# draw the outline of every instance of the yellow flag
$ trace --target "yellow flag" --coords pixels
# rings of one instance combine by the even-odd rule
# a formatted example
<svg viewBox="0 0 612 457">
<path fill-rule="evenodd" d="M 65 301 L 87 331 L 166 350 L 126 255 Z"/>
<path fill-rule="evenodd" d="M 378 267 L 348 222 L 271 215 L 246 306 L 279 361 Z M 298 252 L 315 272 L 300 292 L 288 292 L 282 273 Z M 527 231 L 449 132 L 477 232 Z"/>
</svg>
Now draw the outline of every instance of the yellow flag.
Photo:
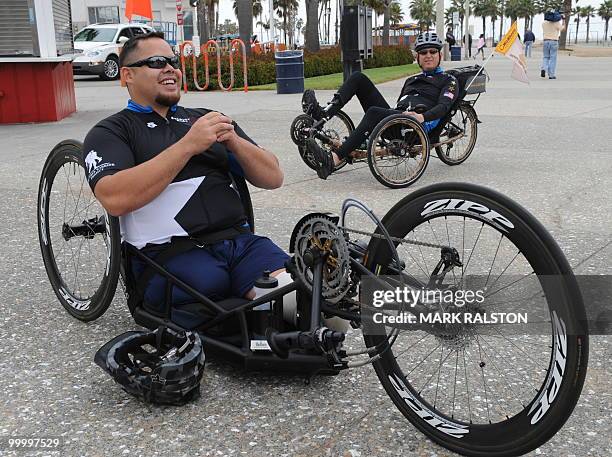
<svg viewBox="0 0 612 457">
<path fill-rule="evenodd" d="M 512 78 L 525 83 L 529 83 L 526 61 L 524 55 L 524 48 L 518 36 L 517 22 L 514 22 L 508 31 L 496 47 L 494 51 L 503 55 L 513 61 L 513 69 L 511 75 Z"/>
<path fill-rule="evenodd" d="M 518 23 L 514 22 L 508 31 L 500 41 L 494 50 L 497 52 L 505 55 L 510 49 L 512 45 L 518 38 L 518 33 L 517 24 Z"/>
</svg>

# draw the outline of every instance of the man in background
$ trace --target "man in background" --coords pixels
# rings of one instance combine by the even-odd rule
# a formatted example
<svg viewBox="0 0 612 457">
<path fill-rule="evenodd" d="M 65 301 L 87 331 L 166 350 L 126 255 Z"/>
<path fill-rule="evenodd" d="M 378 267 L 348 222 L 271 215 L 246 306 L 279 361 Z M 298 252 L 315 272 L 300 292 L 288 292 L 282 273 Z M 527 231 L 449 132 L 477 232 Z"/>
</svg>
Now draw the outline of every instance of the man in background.
<svg viewBox="0 0 612 457">
<path fill-rule="evenodd" d="M 545 19 L 542 25 L 543 33 L 543 59 L 541 65 L 541 77 L 544 78 L 547 72 L 549 79 L 556 79 L 556 68 L 558 49 L 558 42 L 561 31 L 564 29 L 564 23 L 563 16 L 557 11 L 550 11 L 545 14 Z"/>
<path fill-rule="evenodd" d="M 535 41 L 535 36 L 532 30 L 528 29 L 525 34 L 524 41 L 524 49 L 525 57 L 531 57 L 532 49 L 532 47 Z"/>
</svg>

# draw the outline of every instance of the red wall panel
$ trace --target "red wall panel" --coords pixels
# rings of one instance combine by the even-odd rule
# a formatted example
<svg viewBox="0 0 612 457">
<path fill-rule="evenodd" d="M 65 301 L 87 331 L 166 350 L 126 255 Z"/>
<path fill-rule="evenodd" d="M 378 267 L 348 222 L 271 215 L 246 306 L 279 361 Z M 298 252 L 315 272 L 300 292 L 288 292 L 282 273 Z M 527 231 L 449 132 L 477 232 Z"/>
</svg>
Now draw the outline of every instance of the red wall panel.
<svg viewBox="0 0 612 457">
<path fill-rule="evenodd" d="M 76 102 L 71 62 L 24 62 L 22 63 L 0 63 L 0 123 L 14 123 L 58 121 L 76 111 Z"/>
</svg>

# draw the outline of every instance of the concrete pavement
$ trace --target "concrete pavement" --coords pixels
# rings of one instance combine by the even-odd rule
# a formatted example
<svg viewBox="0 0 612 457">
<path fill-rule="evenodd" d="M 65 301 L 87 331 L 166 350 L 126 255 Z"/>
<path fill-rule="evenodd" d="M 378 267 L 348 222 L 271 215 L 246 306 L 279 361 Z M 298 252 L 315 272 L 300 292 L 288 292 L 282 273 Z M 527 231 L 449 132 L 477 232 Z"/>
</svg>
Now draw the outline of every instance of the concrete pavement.
<svg viewBox="0 0 612 457">
<path fill-rule="evenodd" d="M 44 434 L 50 436 L 64 435 L 69 441 L 59 455 L 236 455 L 341 456 L 452 455 L 423 437 L 393 406 L 370 367 L 345 372 L 334 378 L 317 378 L 308 386 L 298 377 L 246 374 L 218 362 L 207 365 L 200 400 L 181 408 L 149 407 L 124 394 L 92 361 L 95 350 L 112 337 L 135 327 L 119 290 L 107 314 L 87 325 L 69 317 L 53 295 L 41 260 L 36 230 L 36 191 L 45 156 L 58 141 L 68 138 L 82 139 L 92 124 L 126 106 L 126 91 L 117 84 L 92 80 L 77 81 L 77 114 L 55 124 L 0 126 L 0 211 L 3 246 L 0 267 L 0 371 L 4 392 L 0 400 L 0 436 Z M 445 181 L 466 181 L 491 186 L 524 205 L 551 231 L 578 274 L 612 274 L 612 214 L 611 195 L 612 58 L 559 57 L 557 80 L 540 79 L 535 56 L 529 61 L 531 84 L 527 86 L 509 78 L 512 63 L 500 57 L 492 60 L 488 68 L 492 79 L 476 107 L 481 120 L 475 152 L 462 166 L 449 167 L 433 159 L 421 180 L 408 190 L 388 190 L 376 182 L 366 165 L 350 166 L 324 182 L 302 163 L 288 134 L 290 122 L 299 112 L 300 95 L 277 95 L 272 92 L 188 93 L 181 104 L 215 108 L 233 117 L 258 143 L 277 154 L 285 171 L 285 186 L 275 191 L 252 190 L 258 232 L 268 235 L 285 249 L 294 224 L 305 212 L 327 210 L 337 212 L 346 196 L 358 197 L 381 215 L 406 194 L 427 184 Z M 610 336 L 593 336 L 588 374 L 580 403 L 564 428 L 533 455 L 609 456 L 612 417 L 612 380 Z M 394 81 L 379 86 L 389 101 L 395 100 L 403 81 Z M 355 101 L 345 109 L 356 120 L 363 114 Z M 319 100 L 331 99 L 332 91 L 318 92 Z"/>
</svg>

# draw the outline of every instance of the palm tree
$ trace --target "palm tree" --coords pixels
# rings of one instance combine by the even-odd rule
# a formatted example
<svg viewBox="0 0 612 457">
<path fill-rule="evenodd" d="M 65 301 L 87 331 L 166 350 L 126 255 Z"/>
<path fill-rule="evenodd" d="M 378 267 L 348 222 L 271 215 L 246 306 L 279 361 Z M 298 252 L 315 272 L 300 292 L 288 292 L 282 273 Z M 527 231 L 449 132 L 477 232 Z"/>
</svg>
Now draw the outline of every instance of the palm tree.
<svg viewBox="0 0 612 457">
<path fill-rule="evenodd" d="M 485 32 L 486 18 L 488 14 L 487 5 L 486 0 L 472 0 L 470 6 L 471 11 L 474 16 L 482 18 L 482 25 L 483 33 Z"/>
<path fill-rule="evenodd" d="M 306 0 L 306 15 L 305 46 L 307 50 L 315 52 L 320 50 L 320 46 L 318 28 L 318 8 L 319 0 Z"/>
<path fill-rule="evenodd" d="M 236 14 L 238 21 L 239 32 L 240 38 L 245 45 L 247 55 L 251 55 L 251 47 L 250 45 L 252 36 L 253 16 L 253 0 L 235 0 Z"/>
<path fill-rule="evenodd" d="M 288 36 L 293 34 L 288 34 L 288 23 L 290 22 L 290 18 L 297 13 L 297 11 L 299 4 L 297 0 L 274 0 L 273 5 L 277 15 L 283 20 L 281 29 L 282 27 L 284 38 L 284 42 L 287 46 L 287 40 Z"/>
<path fill-rule="evenodd" d="M 482 14 L 491 18 L 491 29 L 492 31 L 491 36 L 494 40 L 495 22 L 501 13 L 500 10 L 499 5 L 497 0 L 484 0 L 484 5 L 482 10 Z M 483 22 L 483 34 L 484 32 L 484 20 Z"/>
<path fill-rule="evenodd" d="M 266 30 L 267 37 L 267 41 L 271 41 L 271 39 L 268 32 L 270 28 L 270 24 L 269 19 L 265 21 L 264 22 L 261 18 L 256 24 L 257 27 L 260 27 L 260 31 L 261 35 L 260 41 L 264 42 L 263 34 L 263 30 Z"/>
<path fill-rule="evenodd" d="M 382 41 L 382 46 L 388 46 L 390 43 L 389 33 L 390 29 L 390 10 L 391 0 L 383 0 L 384 8 L 383 28 Z"/>
<path fill-rule="evenodd" d="M 253 17 L 255 18 L 259 18 L 259 21 L 255 24 L 261 23 L 262 16 L 263 12 L 263 9 L 262 0 L 253 0 Z M 263 41 L 263 30 L 260 29 L 260 33 L 259 40 L 260 42 Z"/>
<path fill-rule="evenodd" d="M 595 13 L 596 11 L 594 7 L 589 5 L 589 6 L 582 7 L 582 12 L 586 18 L 587 31 L 586 36 L 586 43 L 590 42 L 589 41 L 590 29 L 590 18 L 595 17 Z"/>
<path fill-rule="evenodd" d="M 404 18 L 401 6 L 398 1 L 394 1 L 391 3 L 390 10 L 390 23 L 394 25 L 396 25 L 402 22 Z"/>
<path fill-rule="evenodd" d="M 499 15 L 500 20 L 499 37 L 499 41 L 501 41 L 503 34 L 504 17 L 507 16 L 506 12 L 508 0 L 501 0 L 500 4 L 499 5 L 499 10 L 500 14 Z"/>
<path fill-rule="evenodd" d="M 216 24 L 214 20 L 214 12 L 218 5 L 218 0 L 201 0 L 197 6 L 198 18 L 197 30 L 202 42 L 208 41 L 214 33 L 216 29 Z"/>
<path fill-rule="evenodd" d="M 464 4 L 463 0 L 452 0 L 450 5 L 452 6 L 447 9 L 451 11 L 451 18 L 453 12 L 458 12 L 459 14 L 459 20 L 460 24 L 461 34 L 463 34 L 463 25 L 465 13 Z"/>
<path fill-rule="evenodd" d="M 253 4 L 252 5 L 252 15 L 254 18 L 259 17 L 260 19 L 256 24 L 256 26 L 263 25 L 261 18 L 263 13 L 263 9 L 262 0 L 252 0 Z M 238 4 L 239 0 L 234 0 L 233 5 L 234 14 L 237 16 L 238 14 Z M 260 36 L 260 42 L 263 38 L 263 31 L 261 31 L 262 38 Z M 218 0 L 214 0 L 214 1 L 218 3 Z"/>
<path fill-rule="evenodd" d="M 411 0 L 409 11 L 412 18 L 418 22 L 421 31 L 426 31 L 435 21 L 435 0 Z"/>
<path fill-rule="evenodd" d="M 563 12 L 565 16 L 565 26 L 561 32 L 559 43 L 559 49 L 566 49 L 568 29 L 569 31 L 570 18 L 572 14 L 572 0 L 563 0 Z"/>
<path fill-rule="evenodd" d="M 525 18 L 525 31 L 528 29 L 529 21 L 532 15 L 535 14 L 535 5 L 532 0 L 508 0 L 506 7 L 506 16 L 511 18 L 514 23 L 519 18 Z"/>
<path fill-rule="evenodd" d="M 363 5 L 372 8 L 374 15 L 373 13 L 374 19 L 374 29 L 378 28 L 377 27 L 377 20 L 378 16 L 384 14 L 385 5 L 383 1 L 384 0 L 363 0 Z"/>
<path fill-rule="evenodd" d="M 605 22 L 604 41 L 607 41 L 608 34 L 608 30 L 609 22 L 612 17 L 612 0 L 604 0 L 598 9 L 597 13 Z"/>
</svg>

